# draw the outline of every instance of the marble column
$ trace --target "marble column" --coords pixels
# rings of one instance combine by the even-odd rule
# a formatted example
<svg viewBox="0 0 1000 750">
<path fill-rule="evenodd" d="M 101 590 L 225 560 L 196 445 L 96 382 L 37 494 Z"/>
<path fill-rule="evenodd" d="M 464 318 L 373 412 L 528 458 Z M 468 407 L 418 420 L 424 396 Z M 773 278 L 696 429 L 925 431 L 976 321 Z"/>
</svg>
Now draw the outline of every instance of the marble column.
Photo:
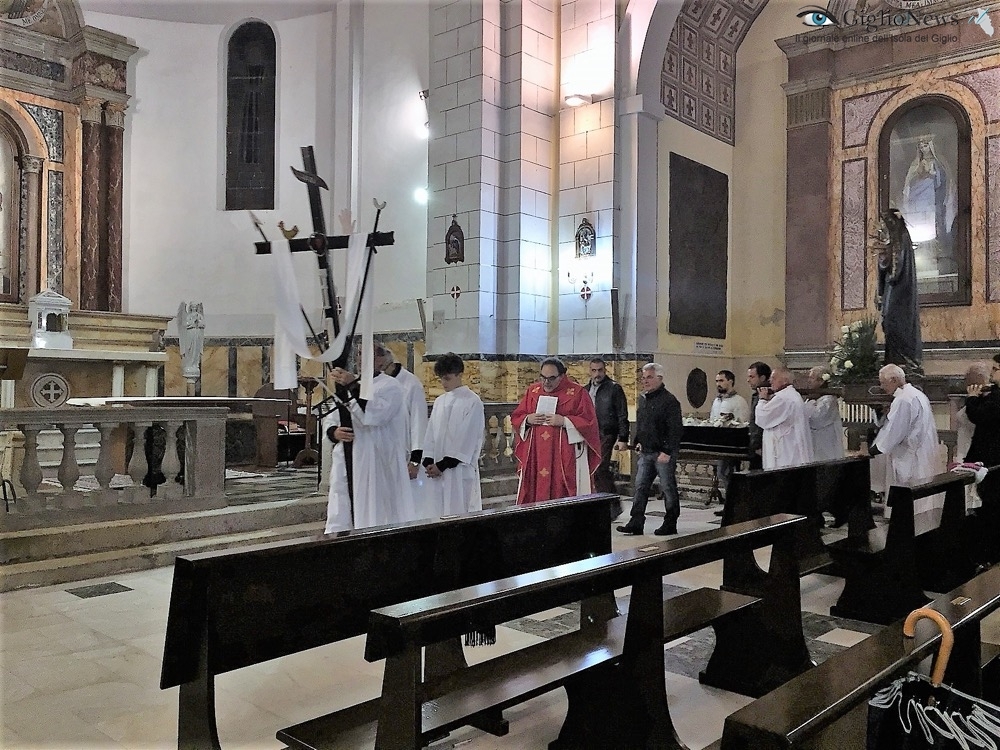
<svg viewBox="0 0 1000 750">
<path fill-rule="evenodd" d="M 100 288 L 101 284 L 101 261 L 102 165 L 102 103 L 96 99 L 83 99 L 81 106 L 82 136 L 81 235 L 80 264 L 80 308 L 84 310 L 101 310 Z"/>
<path fill-rule="evenodd" d="M 40 233 L 42 211 L 41 210 L 41 176 L 44 160 L 40 157 L 25 155 L 21 157 L 22 178 L 25 192 L 25 201 L 28 208 L 24 215 L 26 219 L 25 246 L 20 250 L 24 253 L 23 266 L 25 273 L 21 299 L 26 301 L 39 292 L 39 265 L 41 256 Z"/>
<path fill-rule="evenodd" d="M 829 86 L 822 83 L 796 86 L 786 85 L 787 104 L 786 253 L 785 284 L 785 350 L 824 350 L 829 339 L 830 308 L 824 302 L 830 281 L 828 258 L 832 250 L 827 238 L 831 219 L 830 185 L 834 184 L 831 159 L 814 159 L 816 153 L 831 153 L 833 145 L 833 129 L 830 104 L 832 96 Z"/>
<path fill-rule="evenodd" d="M 122 227 L 123 177 L 123 140 L 125 109 L 124 105 L 109 102 L 105 108 L 105 155 L 106 171 L 105 248 L 106 252 L 105 265 L 105 280 L 107 296 L 103 309 L 113 312 L 120 312 L 122 308 Z"/>
</svg>

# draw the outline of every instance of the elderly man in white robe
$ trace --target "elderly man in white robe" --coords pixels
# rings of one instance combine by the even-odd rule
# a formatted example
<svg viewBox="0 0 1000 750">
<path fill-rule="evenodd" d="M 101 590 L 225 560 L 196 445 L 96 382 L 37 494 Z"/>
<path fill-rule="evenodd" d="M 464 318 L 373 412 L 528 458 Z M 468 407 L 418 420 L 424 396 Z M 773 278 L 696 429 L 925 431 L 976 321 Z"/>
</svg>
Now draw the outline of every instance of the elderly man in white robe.
<svg viewBox="0 0 1000 750">
<path fill-rule="evenodd" d="M 875 440 L 869 448 L 870 456 L 885 454 L 887 461 L 887 473 L 886 486 L 910 486 L 922 483 L 942 471 L 937 429 L 929 400 L 923 392 L 906 382 L 905 373 L 898 365 L 888 364 L 879 371 L 879 379 L 882 389 L 893 399 Z M 914 501 L 917 534 L 939 525 L 944 498 L 943 493 Z M 886 517 L 890 513 L 887 506 Z"/>
<path fill-rule="evenodd" d="M 392 378 L 379 371 L 375 372 L 369 399 L 360 398 L 358 378 L 342 368 L 334 368 L 331 374 L 336 383 L 347 388 L 348 399 L 328 416 L 326 433 L 335 443 L 332 453 L 331 480 L 325 533 L 413 521 L 417 516 L 412 497 L 406 465 L 407 461 L 403 388 Z M 348 443 L 351 447 L 350 457 L 346 456 Z M 348 462 L 352 473 L 348 480 Z"/>
<path fill-rule="evenodd" d="M 485 419 L 484 407 L 480 397 L 463 384 L 464 361 L 455 354 L 450 352 L 436 359 L 434 371 L 440 380 L 445 392 L 435 400 L 428 424 L 423 453 L 423 462 L 427 478 L 424 488 L 426 501 L 438 517 L 474 512 L 483 509 L 478 461 L 484 441 Z"/>
<path fill-rule="evenodd" d="M 758 388 L 760 399 L 755 410 L 756 424 L 762 428 L 762 461 L 764 469 L 798 466 L 813 461 L 813 449 L 810 429 L 803 399 L 793 385 L 793 374 L 786 368 L 780 367 L 771 372 L 771 386 Z"/>
<path fill-rule="evenodd" d="M 376 368 L 393 378 L 402 386 L 404 397 L 405 435 L 408 458 L 407 468 L 410 481 L 410 487 L 417 518 L 425 518 L 434 516 L 435 512 L 427 503 L 424 496 L 425 475 L 420 469 L 423 445 L 428 421 L 428 410 L 427 399 L 423 384 L 415 375 L 396 362 L 392 351 L 377 342 L 374 344 Z"/>
<path fill-rule="evenodd" d="M 805 407 L 811 432 L 813 448 L 813 457 L 815 461 L 829 461 L 845 458 L 844 441 L 844 430 L 839 408 L 839 398 L 831 393 L 811 398 L 806 398 Z M 809 370 L 807 380 L 808 388 L 813 391 L 820 391 L 829 379 L 829 371 L 823 367 L 814 367 Z"/>
</svg>

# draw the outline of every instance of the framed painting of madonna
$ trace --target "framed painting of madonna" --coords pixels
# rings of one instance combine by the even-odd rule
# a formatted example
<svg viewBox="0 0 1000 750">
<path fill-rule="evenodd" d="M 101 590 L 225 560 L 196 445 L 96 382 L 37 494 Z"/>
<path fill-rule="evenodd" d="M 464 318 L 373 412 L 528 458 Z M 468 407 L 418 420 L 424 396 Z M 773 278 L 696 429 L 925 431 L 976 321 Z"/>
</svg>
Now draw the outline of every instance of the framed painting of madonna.
<svg viewBox="0 0 1000 750">
<path fill-rule="evenodd" d="M 958 103 L 941 96 L 927 96 L 906 103 L 889 117 L 882 131 L 879 150 L 879 212 L 895 207 L 902 214 L 913 243 L 920 305 L 971 305 L 970 250 L 970 125 L 967 115 Z"/>
</svg>

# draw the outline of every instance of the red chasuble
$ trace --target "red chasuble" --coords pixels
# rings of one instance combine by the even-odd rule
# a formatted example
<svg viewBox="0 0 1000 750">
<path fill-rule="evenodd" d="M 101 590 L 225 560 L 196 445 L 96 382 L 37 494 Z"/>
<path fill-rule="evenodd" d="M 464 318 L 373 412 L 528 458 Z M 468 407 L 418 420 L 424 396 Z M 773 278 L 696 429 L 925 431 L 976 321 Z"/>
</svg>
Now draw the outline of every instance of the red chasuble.
<svg viewBox="0 0 1000 750">
<path fill-rule="evenodd" d="M 589 469 L 588 473 L 592 475 L 600 463 L 601 456 L 599 430 L 593 402 L 585 387 L 565 376 L 554 391 L 546 393 L 540 383 L 532 384 L 511 417 L 515 433 L 514 453 L 519 463 L 520 480 L 517 503 L 523 504 L 578 495 L 577 482 L 576 453 L 579 444 L 569 444 L 566 428 L 541 425 L 527 425 L 525 439 L 520 438 L 521 428 L 527 417 L 536 412 L 539 396 L 552 396 L 558 398 L 556 414 L 567 417 L 583 437 Z"/>
</svg>

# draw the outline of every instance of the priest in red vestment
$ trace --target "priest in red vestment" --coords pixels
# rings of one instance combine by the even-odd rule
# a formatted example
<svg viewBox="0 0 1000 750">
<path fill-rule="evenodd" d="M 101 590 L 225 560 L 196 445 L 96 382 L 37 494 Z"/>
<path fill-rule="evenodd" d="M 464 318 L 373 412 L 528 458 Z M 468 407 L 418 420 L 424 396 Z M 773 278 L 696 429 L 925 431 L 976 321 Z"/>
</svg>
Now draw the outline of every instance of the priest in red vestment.
<svg viewBox="0 0 1000 750">
<path fill-rule="evenodd" d="M 540 382 L 530 386 L 511 417 L 515 435 L 514 453 L 519 463 L 519 483 L 517 503 L 523 504 L 591 493 L 591 478 L 601 461 L 600 438 L 594 403 L 586 389 L 566 375 L 566 368 L 562 360 L 552 357 L 542 361 Z"/>
</svg>

